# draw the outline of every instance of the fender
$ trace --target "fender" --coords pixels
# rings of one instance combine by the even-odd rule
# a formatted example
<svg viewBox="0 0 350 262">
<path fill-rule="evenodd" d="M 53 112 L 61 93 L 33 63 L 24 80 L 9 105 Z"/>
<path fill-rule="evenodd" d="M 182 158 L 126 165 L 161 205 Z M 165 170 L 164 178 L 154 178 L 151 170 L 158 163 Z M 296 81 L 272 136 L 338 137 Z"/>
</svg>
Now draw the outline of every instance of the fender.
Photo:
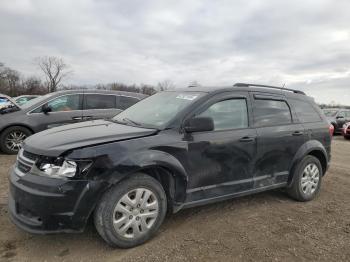
<svg viewBox="0 0 350 262">
<path fill-rule="evenodd" d="M 294 177 L 293 178 L 293 173 L 296 167 L 304 157 L 313 151 L 317 151 L 322 152 L 322 153 L 326 159 L 326 160 L 328 164 L 329 158 L 327 152 L 324 146 L 317 140 L 310 140 L 306 142 L 299 148 L 299 149 L 295 155 L 291 163 L 289 171 L 288 186 L 288 187 L 292 184 Z"/>
<path fill-rule="evenodd" d="M 91 175 L 96 177 L 99 180 L 104 180 L 106 184 L 106 189 L 107 189 L 116 184 L 130 175 L 137 172 L 142 172 L 142 170 L 159 168 L 163 168 L 165 172 L 159 172 L 159 175 L 172 175 L 175 183 L 175 202 L 183 202 L 185 199 L 188 180 L 188 175 L 185 169 L 179 160 L 172 155 L 166 152 L 157 150 L 145 150 L 138 152 L 131 152 L 121 159 L 118 159 L 118 154 L 114 155 L 105 155 L 98 158 L 95 163 L 91 171 Z M 102 171 L 99 166 L 104 167 Z"/>
</svg>

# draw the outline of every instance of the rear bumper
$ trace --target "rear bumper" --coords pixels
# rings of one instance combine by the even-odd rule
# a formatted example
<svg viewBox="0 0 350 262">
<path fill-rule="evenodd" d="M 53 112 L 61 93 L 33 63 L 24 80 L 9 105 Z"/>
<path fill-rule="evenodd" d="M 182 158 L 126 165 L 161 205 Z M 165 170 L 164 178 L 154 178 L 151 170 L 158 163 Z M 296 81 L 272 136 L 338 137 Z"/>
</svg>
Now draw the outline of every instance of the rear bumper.
<svg viewBox="0 0 350 262">
<path fill-rule="evenodd" d="M 101 187 L 98 183 L 86 180 L 65 180 L 42 177 L 35 175 L 27 174 L 23 176 L 18 176 L 12 167 L 9 178 L 10 182 L 9 207 L 9 214 L 12 222 L 22 229 L 28 232 L 33 233 L 43 234 L 65 232 L 80 232 L 84 230 L 87 221 L 90 214 L 94 208 L 99 196 L 99 192 L 101 191 Z"/>
</svg>

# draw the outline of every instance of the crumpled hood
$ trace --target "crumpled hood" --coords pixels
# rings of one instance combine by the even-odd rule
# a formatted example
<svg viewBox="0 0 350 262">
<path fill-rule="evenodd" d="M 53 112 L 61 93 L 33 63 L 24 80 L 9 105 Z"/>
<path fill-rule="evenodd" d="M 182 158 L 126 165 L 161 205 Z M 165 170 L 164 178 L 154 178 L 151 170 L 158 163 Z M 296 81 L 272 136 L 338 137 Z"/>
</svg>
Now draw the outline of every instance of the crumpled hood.
<svg viewBox="0 0 350 262">
<path fill-rule="evenodd" d="M 88 146 L 90 146 L 102 143 L 111 142 L 127 139 L 140 137 L 154 134 L 158 131 L 154 129 L 149 129 L 130 126 L 115 123 L 110 121 L 102 120 L 96 120 L 61 126 L 40 132 L 29 137 L 24 141 L 23 148 L 31 153 L 48 156 L 57 156 L 68 150 Z"/>
</svg>

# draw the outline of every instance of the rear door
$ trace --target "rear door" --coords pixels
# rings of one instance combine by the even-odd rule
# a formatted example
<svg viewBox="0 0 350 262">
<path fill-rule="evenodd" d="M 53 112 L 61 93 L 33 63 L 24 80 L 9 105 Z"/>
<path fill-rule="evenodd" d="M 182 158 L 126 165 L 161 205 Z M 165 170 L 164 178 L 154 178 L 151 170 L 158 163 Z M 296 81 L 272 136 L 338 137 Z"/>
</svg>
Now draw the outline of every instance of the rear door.
<svg viewBox="0 0 350 262">
<path fill-rule="evenodd" d="M 285 97 L 273 94 L 266 94 L 265 93 L 251 93 L 251 97 L 253 102 L 253 111 L 254 125 L 257 131 L 257 159 L 254 173 L 255 179 L 254 188 L 260 188 L 272 185 L 281 185 L 287 182 L 288 177 L 291 166 L 292 160 L 297 151 L 304 142 L 305 138 L 304 128 L 295 118 L 292 114 L 291 108 Z"/>
<path fill-rule="evenodd" d="M 111 118 L 115 116 L 117 114 L 123 110 L 118 109 L 117 106 L 117 96 L 113 94 L 101 94 L 89 93 L 85 93 L 84 95 L 83 106 L 84 111 L 83 112 L 83 119 L 84 121 L 89 120 L 94 120 L 98 119 Z"/>
</svg>

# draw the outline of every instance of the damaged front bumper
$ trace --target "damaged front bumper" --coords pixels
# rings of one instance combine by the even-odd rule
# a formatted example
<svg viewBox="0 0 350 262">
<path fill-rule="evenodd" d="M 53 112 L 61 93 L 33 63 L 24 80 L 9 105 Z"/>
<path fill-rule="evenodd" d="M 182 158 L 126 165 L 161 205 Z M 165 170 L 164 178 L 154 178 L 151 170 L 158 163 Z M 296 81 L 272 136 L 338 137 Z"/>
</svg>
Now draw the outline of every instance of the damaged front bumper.
<svg viewBox="0 0 350 262">
<path fill-rule="evenodd" d="M 97 181 L 83 180 L 68 180 L 45 177 L 31 174 L 18 175 L 15 168 L 11 168 L 9 179 L 10 183 L 9 204 L 9 211 L 11 220 L 20 228 L 28 232 L 41 234 L 65 232 L 80 232 L 84 230 L 86 223 L 98 200 L 102 189 L 101 183 Z"/>
</svg>

